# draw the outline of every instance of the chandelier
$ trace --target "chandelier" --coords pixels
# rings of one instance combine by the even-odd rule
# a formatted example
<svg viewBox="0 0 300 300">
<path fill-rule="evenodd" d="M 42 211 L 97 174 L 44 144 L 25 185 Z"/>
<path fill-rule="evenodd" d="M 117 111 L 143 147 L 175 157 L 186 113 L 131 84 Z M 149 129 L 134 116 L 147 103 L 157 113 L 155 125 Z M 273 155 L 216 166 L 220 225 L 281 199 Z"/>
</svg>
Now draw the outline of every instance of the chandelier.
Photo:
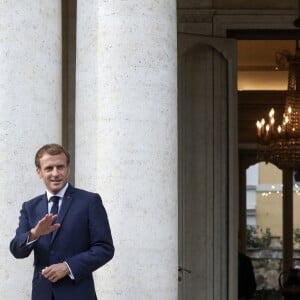
<svg viewBox="0 0 300 300">
<path fill-rule="evenodd" d="M 280 124 L 276 122 L 275 115 L 275 110 L 272 108 L 269 113 L 268 120 L 262 119 L 256 123 L 257 129 L 257 145 L 258 161 L 263 161 L 272 163 L 281 169 L 287 169 L 300 170 L 300 52 L 298 40 L 296 41 L 296 51 L 295 56 L 284 54 L 289 66 L 288 77 L 288 88 L 285 105 L 283 116 Z"/>
</svg>

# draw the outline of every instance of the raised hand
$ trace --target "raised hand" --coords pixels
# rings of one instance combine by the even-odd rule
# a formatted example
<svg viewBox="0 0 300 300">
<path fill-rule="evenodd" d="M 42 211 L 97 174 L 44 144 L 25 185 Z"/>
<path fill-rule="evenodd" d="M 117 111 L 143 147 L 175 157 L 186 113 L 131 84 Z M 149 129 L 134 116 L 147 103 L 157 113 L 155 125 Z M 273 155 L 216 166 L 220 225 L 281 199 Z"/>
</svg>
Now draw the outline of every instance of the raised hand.
<svg viewBox="0 0 300 300">
<path fill-rule="evenodd" d="M 35 227 L 30 230 L 29 242 L 38 239 L 40 236 L 48 234 L 60 227 L 60 225 L 59 223 L 53 224 L 53 222 L 57 219 L 57 215 L 50 214 L 46 214 L 36 225 Z"/>
</svg>

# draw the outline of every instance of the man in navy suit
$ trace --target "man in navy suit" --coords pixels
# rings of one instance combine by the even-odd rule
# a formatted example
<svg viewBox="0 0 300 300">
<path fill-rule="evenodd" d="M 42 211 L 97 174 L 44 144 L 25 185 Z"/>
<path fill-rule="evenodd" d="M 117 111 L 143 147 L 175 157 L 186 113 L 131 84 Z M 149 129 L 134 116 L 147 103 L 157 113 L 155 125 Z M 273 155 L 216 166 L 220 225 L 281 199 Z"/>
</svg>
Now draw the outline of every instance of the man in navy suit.
<svg viewBox="0 0 300 300">
<path fill-rule="evenodd" d="M 72 187 L 68 182 L 70 171 L 70 155 L 62 146 L 55 144 L 46 144 L 37 151 L 35 158 L 37 174 L 44 182 L 47 192 L 24 203 L 20 213 L 19 224 L 15 236 L 10 244 L 10 251 L 17 258 L 24 258 L 29 256 L 32 251 L 34 252 L 34 272 L 32 284 L 32 300 L 97 300 L 92 273 L 111 259 L 115 253 L 110 229 L 106 212 L 99 195 Z M 51 209 L 56 209 L 55 213 Z"/>
</svg>

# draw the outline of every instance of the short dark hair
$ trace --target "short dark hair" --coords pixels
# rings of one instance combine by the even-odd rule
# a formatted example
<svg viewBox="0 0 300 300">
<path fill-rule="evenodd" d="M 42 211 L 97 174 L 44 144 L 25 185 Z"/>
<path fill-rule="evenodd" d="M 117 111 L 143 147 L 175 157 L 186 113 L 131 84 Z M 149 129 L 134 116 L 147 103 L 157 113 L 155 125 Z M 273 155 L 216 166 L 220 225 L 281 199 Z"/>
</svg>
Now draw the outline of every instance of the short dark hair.
<svg viewBox="0 0 300 300">
<path fill-rule="evenodd" d="M 57 155 L 63 153 L 65 154 L 67 161 L 67 165 L 69 165 L 70 161 L 70 155 L 68 151 L 62 146 L 58 144 L 53 143 L 51 144 L 47 144 L 43 146 L 36 152 L 35 159 L 35 165 L 39 170 L 40 168 L 40 160 L 42 156 L 46 153 L 50 155 Z"/>
</svg>

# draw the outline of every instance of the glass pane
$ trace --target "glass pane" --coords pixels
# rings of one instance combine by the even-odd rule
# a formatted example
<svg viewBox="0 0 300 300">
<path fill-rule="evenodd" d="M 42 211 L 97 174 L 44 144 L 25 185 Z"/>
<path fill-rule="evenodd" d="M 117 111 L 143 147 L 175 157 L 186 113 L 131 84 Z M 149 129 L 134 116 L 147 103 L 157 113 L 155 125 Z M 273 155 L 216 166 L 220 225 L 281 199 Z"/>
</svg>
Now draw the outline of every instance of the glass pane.
<svg viewBox="0 0 300 300">
<path fill-rule="evenodd" d="M 282 269 L 282 177 L 282 171 L 270 163 L 266 164 L 263 162 L 247 168 L 247 186 L 246 190 L 247 212 L 247 255 L 251 257 L 256 279 L 258 293 L 265 295 L 273 295 L 279 289 L 278 282 L 278 277 Z"/>
<path fill-rule="evenodd" d="M 294 251 L 293 255 L 294 265 L 295 268 L 300 268 L 300 182 L 296 181 L 294 177 L 293 194 L 293 223 L 294 243 Z"/>
</svg>

